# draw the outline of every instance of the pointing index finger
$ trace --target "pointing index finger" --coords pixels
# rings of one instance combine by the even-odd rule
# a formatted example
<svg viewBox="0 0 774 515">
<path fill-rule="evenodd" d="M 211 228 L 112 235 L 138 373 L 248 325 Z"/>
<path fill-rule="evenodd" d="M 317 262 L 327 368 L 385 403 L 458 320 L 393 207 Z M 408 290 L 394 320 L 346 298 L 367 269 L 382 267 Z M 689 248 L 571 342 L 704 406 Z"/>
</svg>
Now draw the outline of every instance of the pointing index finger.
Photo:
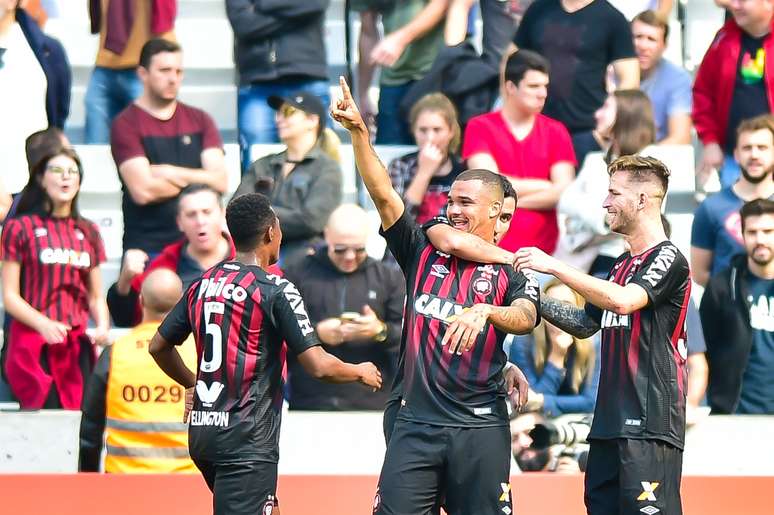
<svg viewBox="0 0 774 515">
<path fill-rule="evenodd" d="M 352 100 L 352 96 L 348 85 L 344 77 L 340 75 L 339 81 L 340 79 L 340 84 L 342 91 L 344 99 L 348 101 Z"/>
</svg>

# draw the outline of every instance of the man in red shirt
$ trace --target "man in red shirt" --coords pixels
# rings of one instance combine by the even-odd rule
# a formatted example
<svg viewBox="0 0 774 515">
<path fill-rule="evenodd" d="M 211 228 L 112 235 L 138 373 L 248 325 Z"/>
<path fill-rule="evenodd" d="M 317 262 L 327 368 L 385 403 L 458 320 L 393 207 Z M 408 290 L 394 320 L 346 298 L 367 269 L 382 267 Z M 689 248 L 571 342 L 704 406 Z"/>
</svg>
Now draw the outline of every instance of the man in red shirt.
<svg viewBox="0 0 774 515">
<path fill-rule="evenodd" d="M 556 206 L 562 191 L 574 178 L 576 161 L 570 136 L 566 128 L 559 122 L 540 114 L 545 104 L 549 79 L 549 64 L 542 56 L 527 50 L 518 50 L 508 58 L 501 87 L 504 102 L 502 110 L 478 116 L 469 121 L 465 134 L 462 156 L 467 162 L 469 168 L 483 168 L 498 172 L 508 177 L 518 194 L 519 200 L 515 216 L 519 230 L 509 231 L 500 242 L 500 246 L 511 251 L 528 246 L 535 246 L 550 254 L 554 251 L 558 237 Z"/>
</svg>

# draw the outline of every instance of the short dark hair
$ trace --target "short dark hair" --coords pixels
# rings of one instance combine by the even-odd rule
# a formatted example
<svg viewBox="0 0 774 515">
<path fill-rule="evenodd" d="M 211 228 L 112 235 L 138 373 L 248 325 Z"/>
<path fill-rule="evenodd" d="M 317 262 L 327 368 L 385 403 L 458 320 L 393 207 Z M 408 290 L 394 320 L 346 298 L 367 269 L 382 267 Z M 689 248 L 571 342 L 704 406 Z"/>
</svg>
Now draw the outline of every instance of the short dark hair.
<svg viewBox="0 0 774 515">
<path fill-rule="evenodd" d="M 754 216 L 760 216 L 766 214 L 774 214 L 774 201 L 767 199 L 755 199 L 744 204 L 740 210 L 742 231 L 744 231 L 746 218 Z"/>
<path fill-rule="evenodd" d="M 248 193 L 237 197 L 231 200 L 226 209 L 226 221 L 232 240 L 237 251 L 244 252 L 252 251 L 259 246 L 259 242 L 266 232 L 275 222 L 277 217 L 272 208 L 268 197 L 259 193 Z"/>
<path fill-rule="evenodd" d="M 503 191 L 503 198 L 512 198 L 516 201 L 518 201 L 517 193 L 515 189 L 509 179 L 505 175 L 500 174 L 499 176 L 501 180 Z"/>
<path fill-rule="evenodd" d="M 738 124 L 736 131 L 737 139 L 742 133 L 751 132 L 756 132 L 762 130 L 768 130 L 774 139 L 774 117 L 770 114 L 763 114 L 754 117 L 745 119 Z"/>
<path fill-rule="evenodd" d="M 666 195 L 668 187 L 668 179 L 671 174 L 668 168 L 659 160 L 651 157 L 646 157 L 638 155 L 626 155 L 618 158 L 608 165 L 608 173 L 610 177 L 617 172 L 622 171 L 626 171 L 630 173 L 630 177 L 635 181 L 640 182 L 650 181 L 656 179 L 661 187 L 664 196 Z"/>
<path fill-rule="evenodd" d="M 143 46 L 140 53 L 139 66 L 140 66 L 148 70 L 152 59 L 152 57 L 160 53 L 167 52 L 177 53 L 182 51 L 181 46 L 175 42 L 160 38 L 153 38 L 146 42 Z"/>
<path fill-rule="evenodd" d="M 470 169 L 462 172 L 458 175 L 454 182 L 465 181 L 480 180 L 483 186 L 492 190 L 495 194 L 496 198 L 501 199 L 504 197 L 504 189 L 500 174 L 484 169 Z"/>
<path fill-rule="evenodd" d="M 548 60 L 538 53 L 528 50 L 521 49 L 512 53 L 507 59 L 505 68 L 504 77 L 505 81 L 510 81 L 517 85 L 521 82 L 527 71 L 533 70 L 549 75 L 550 71 L 550 65 Z"/>
<path fill-rule="evenodd" d="M 181 190 L 177 198 L 178 211 L 179 210 L 181 201 L 184 197 L 198 193 L 204 191 L 213 193 L 216 196 L 218 204 L 222 206 L 222 193 L 215 189 L 211 186 L 206 184 L 200 183 L 192 183 L 187 186 Z"/>
<path fill-rule="evenodd" d="M 647 25 L 663 29 L 663 38 L 665 43 L 667 41 L 669 33 L 669 23 L 662 15 L 652 10 L 647 10 L 638 14 L 632 19 L 632 23 L 638 21 Z"/>
<path fill-rule="evenodd" d="M 42 177 L 46 172 L 49 161 L 60 155 L 65 156 L 73 160 L 77 167 L 79 175 L 79 183 L 78 188 L 71 202 L 71 218 L 80 219 L 80 213 L 78 207 L 78 199 L 83 177 L 83 168 L 80 160 L 74 149 L 65 147 L 56 148 L 52 147 L 47 150 L 30 169 L 28 182 L 20 194 L 16 210 L 16 215 L 29 214 L 37 214 L 48 217 L 52 215 L 53 203 L 41 184 Z"/>
</svg>

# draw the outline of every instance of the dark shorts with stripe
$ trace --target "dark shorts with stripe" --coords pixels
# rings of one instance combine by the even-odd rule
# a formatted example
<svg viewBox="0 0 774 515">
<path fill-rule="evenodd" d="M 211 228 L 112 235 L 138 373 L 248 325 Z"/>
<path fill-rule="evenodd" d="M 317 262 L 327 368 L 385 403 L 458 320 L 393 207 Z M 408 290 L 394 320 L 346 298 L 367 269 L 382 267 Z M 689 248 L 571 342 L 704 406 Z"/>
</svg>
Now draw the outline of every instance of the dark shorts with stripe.
<svg viewBox="0 0 774 515">
<path fill-rule="evenodd" d="M 663 441 L 657 440 L 627 439 L 591 440 L 585 479 L 585 503 L 588 515 L 682 515 L 680 490 L 683 451 Z"/>
<path fill-rule="evenodd" d="M 438 426 L 398 420 L 395 424 L 390 437 L 374 503 L 374 515 L 426 515 L 438 512 L 438 504 L 442 497 L 445 510 L 450 515 L 500 515 L 512 513 L 512 501 L 509 482 L 510 462 L 510 434 L 508 426 L 476 428 Z"/>
<path fill-rule="evenodd" d="M 279 515 L 279 503 L 276 495 L 277 479 L 277 464 L 268 462 L 216 463 L 192 459 L 201 472 L 209 488 L 213 493 L 213 515 Z"/>
</svg>

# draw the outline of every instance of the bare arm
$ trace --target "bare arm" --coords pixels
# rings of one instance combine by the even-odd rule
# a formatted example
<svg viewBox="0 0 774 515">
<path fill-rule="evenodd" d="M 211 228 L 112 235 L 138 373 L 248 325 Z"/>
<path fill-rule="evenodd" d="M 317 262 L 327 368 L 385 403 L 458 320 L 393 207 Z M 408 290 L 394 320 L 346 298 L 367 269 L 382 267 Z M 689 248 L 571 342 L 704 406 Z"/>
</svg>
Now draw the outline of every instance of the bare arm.
<svg viewBox="0 0 774 515">
<path fill-rule="evenodd" d="M 383 228 L 388 229 L 398 220 L 405 210 L 403 200 L 393 188 L 388 172 L 371 145 L 368 130 L 360 114 L 344 78 L 340 77 L 342 99 L 338 100 L 337 105 L 332 111 L 333 118 L 349 131 L 351 136 L 356 166 L 380 216 Z"/>
<path fill-rule="evenodd" d="M 376 46 L 371 55 L 371 61 L 386 66 L 393 66 L 401 56 L 407 45 L 422 37 L 439 24 L 444 17 L 449 4 L 449 0 L 430 0 L 420 12 L 408 23 L 399 29 L 385 36 L 383 40 Z"/>
<path fill-rule="evenodd" d="M 709 280 L 710 276 L 711 267 L 714 255 L 713 251 L 691 246 L 690 251 L 690 263 L 693 280 L 698 284 L 702 286 L 706 286 Z"/>
<path fill-rule="evenodd" d="M 469 169 L 484 169 L 499 173 L 499 169 L 496 162 L 491 154 L 485 153 L 477 153 L 470 156 L 467 160 L 467 165 Z"/>
<path fill-rule="evenodd" d="M 21 267 L 20 263 L 13 261 L 3 261 L 2 272 L 2 293 L 6 312 L 17 321 L 47 336 L 46 326 L 50 326 L 51 336 L 56 336 L 55 341 L 47 338 L 48 343 L 58 343 L 63 341 L 69 328 L 64 324 L 51 320 L 42 313 L 31 306 L 20 294 L 20 283 Z"/>
<path fill-rule="evenodd" d="M 174 183 L 170 180 L 166 178 L 157 176 L 152 173 L 151 166 L 146 157 L 141 156 L 128 159 L 119 165 L 118 171 L 133 201 L 140 205 L 144 205 L 154 202 L 174 197 L 179 193 L 183 186 Z"/>
<path fill-rule="evenodd" d="M 625 59 L 620 59 L 612 63 L 613 68 L 617 81 L 617 89 L 625 90 L 626 89 L 638 89 L 640 84 L 640 77 L 639 64 L 637 58 L 627 58 Z"/>
<path fill-rule="evenodd" d="M 381 388 L 382 382 L 381 374 L 371 362 L 356 364 L 347 363 L 328 353 L 319 346 L 314 346 L 299 354 L 298 360 L 307 373 L 319 380 L 331 383 L 345 383 L 360 382 L 375 389 Z"/>
<path fill-rule="evenodd" d="M 104 345 L 108 343 L 107 339 L 110 326 L 110 316 L 106 300 L 102 293 L 102 276 L 99 266 L 95 266 L 89 271 L 88 282 L 88 299 L 90 313 L 96 325 L 95 342 L 100 345 Z"/>
<path fill-rule="evenodd" d="M 519 194 L 519 200 L 518 205 L 520 208 L 536 210 L 548 210 L 555 209 L 562 193 L 575 177 L 575 167 L 569 162 L 559 162 L 554 164 L 551 168 L 550 174 L 551 178 L 548 187 L 530 194 L 522 194 L 515 184 L 514 186 Z"/>
<path fill-rule="evenodd" d="M 670 15 L 673 7 L 674 0 L 659 0 L 658 4 L 657 11 L 665 20 L 669 20 Z"/>
<path fill-rule="evenodd" d="M 496 327 L 502 331 L 511 334 L 526 334 L 532 331 L 536 325 L 537 317 L 537 311 L 534 304 L 527 300 L 523 299 L 518 299 L 510 306 L 490 306 L 490 310 L 488 320 Z"/>
<path fill-rule="evenodd" d="M 160 368 L 171 378 L 186 388 L 190 388 L 196 385 L 196 378 L 195 373 L 188 369 L 174 345 L 165 340 L 157 331 L 149 344 L 149 352 Z"/>
<path fill-rule="evenodd" d="M 468 17 L 474 0 L 451 0 L 445 24 L 444 37 L 446 46 L 454 46 L 464 41 L 467 33 Z"/>
<path fill-rule="evenodd" d="M 151 165 L 151 171 L 168 179 L 173 183 L 184 187 L 196 183 L 205 184 L 213 188 L 221 193 L 225 193 L 227 189 L 228 174 L 225 163 L 224 154 L 222 150 L 218 148 L 210 148 L 205 150 L 201 153 L 202 169 L 188 168 L 170 165 Z"/>
<path fill-rule="evenodd" d="M 689 113 L 671 115 L 668 119 L 668 132 L 665 138 L 658 142 L 660 144 L 669 144 L 682 145 L 691 143 L 691 135 L 692 121 Z"/>
<path fill-rule="evenodd" d="M 374 115 L 375 109 L 369 97 L 369 91 L 377 65 L 368 58 L 378 44 L 380 37 L 377 25 L 377 13 L 374 11 L 365 11 L 360 14 L 361 25 L 358 40 L 358 54 L 360 57 L 358 61 L 357 72 L 357 86 L 359 103 L 364 115 Z"/>
<path fill-rule="evenodd" d="M 687 406 L 696 408 L 704 397 L 708 382 L 708 365 L 705 353 L 699 352 L 689 356 L 687 361 L 688 369 Z"/>
<path fill-rule="evenodd" d="M 597 332 L 600 328 L 599 324 L 588 315 L 585 310 L 568 303 L 557 300 L 547 296 L 541 296 L 541 316 L 547 321 L 566 332 L 578 338 L 588 338 Z"/>
<path fill-rule="evenodd" d="M 445 224 L 437 224 L 427 230 L 426 234 L 434 247 L 443 252 L 466 260 L 484 263 L 503 264 L 509 265 L 513 263 L 514 254 L 492 244 L 475 235 L 461 231 Z"/>
<path fill-rule="evenodd" d="M 476 304 L 457 316 L 451 319 L 442 339 L 442 346 L 448 345 L 449 352 L 460 354 L 470 350 L 478 337 L 484 329 L 487 321 L 502 331 L 513 334 L 527 334 L 534 328 L 537 318 L 537 312 L 534 304 L 526 299 L 521 298 L 516 300 L 509 306 L 497 306 L 486 304 Z"/>
</svg>

